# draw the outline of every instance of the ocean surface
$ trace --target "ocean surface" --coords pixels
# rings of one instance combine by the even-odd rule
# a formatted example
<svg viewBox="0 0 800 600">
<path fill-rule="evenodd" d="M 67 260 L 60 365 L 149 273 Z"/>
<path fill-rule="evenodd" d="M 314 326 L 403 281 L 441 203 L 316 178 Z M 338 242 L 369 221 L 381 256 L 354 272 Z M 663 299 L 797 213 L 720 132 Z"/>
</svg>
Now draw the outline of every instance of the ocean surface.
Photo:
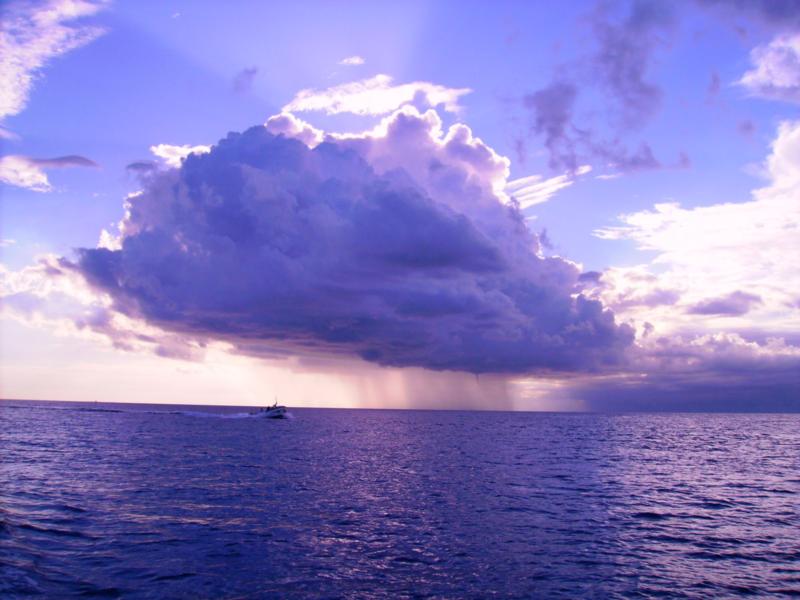
<svg viewBox="0 0 800 600">
<path fill-rule="evenodd" d="M 800 415 L 704 414 L 558 414 L 292 409 L 292 419 L 274 421 L 252 418 L 241 408 L 11 402 L 0 402 L 0 597 L 251 598 L 515 598 L 712 597 L 800 595 Z"/>
</svg>

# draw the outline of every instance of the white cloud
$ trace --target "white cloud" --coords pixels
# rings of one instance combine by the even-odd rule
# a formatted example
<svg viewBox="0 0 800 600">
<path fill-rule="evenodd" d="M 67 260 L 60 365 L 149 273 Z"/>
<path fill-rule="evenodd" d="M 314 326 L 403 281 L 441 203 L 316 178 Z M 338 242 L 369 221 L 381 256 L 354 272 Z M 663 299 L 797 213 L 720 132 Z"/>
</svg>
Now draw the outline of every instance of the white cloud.
<svg viewBox="0 0 800 600">
<path fill-rule="evenodd" d="M 182 160 L 192 153 L 196 153 L 200 154 L 210 152 L 211 146 L 207 145 L 194 145 L 196 146 L 184 145 L 159 144 L 150 147 L 150 151 L 156 156 L 162 159 L 167 166 L 176 168 L 180 167 Z"/>
<path fill-rule="evenodd" d="M 24 324 L 46 329 L 57 336 L 82 338 L 111 344 L 114 348 L 131 351 L 152 351 L 161 356 L 194 360 L 200 358 L 204 352 L 195 341 L 182 338 L 111 309 L 111 299 L 105 294 L 91 288 L 81 276 L 72 269 L 65 268 L 60 258 L 54 255 L 39 256 L 36 263 L 15 271 L 0 265 L 0 319 L 9 318 Z"/>
<path fill-rule="evenodd" d="M 0 156 L 0 181 L 6 184 L 41 192 L 51 191 L 52 187 L 44 170 L 46 169 L 76 167 L 97 167 L 96 163 L 84 157 L 72 155 L 48 159 L 37 159 L 16 155 Z"/>
<path fill-rule="evenodd" d="M 16 240 L 12 239 L 0 239 L 0 248 L 12 246 L 12 245 L 16 244 Z"/>
<path fill-rule="evenodd" d="M 38 71 L 44 67 L 50 59 L 90 42 L 104 31 L 97 27 L 66 23 L 94 14 L 103 7 L 102 3 L 80 0 L 52 0 L 43 4 L 24 2 L 12 2 L 3 7 L 0 22 L 0 119 L 17 114 L 24 109 Z"/>
<path fill-rule="evenodd" d="M 430 109 L 421 114 L 414 106 L 408 105 L 382 120 L 372 130 L 356 134 L 328 134 L 334 139 L 356 149 L 378 173 L 387 173 L 393 170 L 402 169 L 414 178 L 430 196 L 461 211 L 465 210 L 466 199 L 451 177 L 451 168 L 457 168 L 460 172 L 459 177 L 467 177 L 474 186 L 502 201 L 508 200 L 505 192 L 510 166 L 509 159 L 497 153 L 480 138 L 474 135 L 469 127 L 461 123 L 456 123 L 444 131 L 442 121 L 436 110 Z M 439 168 L 432 169 L 430 164 L 436 164 Z"/>
<path fill-rule="evenodd" d="M 778 36 L 765 46 L 757 46 L 751 53 L 751 59 L 754 64 L 754 68 L 746 72 L 737 83 L 747 88 L 753 95 L 774 99 L 800 103 L 800 33 L 795 34 Z"/>
<path fill-rule="evenodd" d="M 40 192 L 46 192 L 52 189 L 47 176 L 42 168 L 23 156 L 10 155 L 8 156 L 0 157 L 0 182 L 10 185 Z"/>
<path fill-rule="evenodd" d="M 621 216 L 623 225 L 596 230 L 596 236 L 611 240 L 632 239 L 640 249 L 656 252 L 656 257 L 645 271 L 619 270 L 606 276 L 625 280 L 625 286 L 657 288 L 678 293 L 681 299 L 675 306 L 634 308 L 624 312 L 628 316 L 658 323 L 669 330 L 682 327 L 714 329 L 720 327 L 739 329 L 753 328 L 799 332 L 800 326 L 797 311 L 800 299 L 800 271 L 797 267 L 797 255 L 800 243 L 800 121 L 782 123 L 764 167 L 772 182 L 767 187 L 755 190 L 750 201 L 685 208 L 676 203 L 656 204 L 653 209 Z M 729 301 L 737 293 L 757 296 L 760 302 L 753 302 L 746 314 L 738 315 L 733 311 L 717 316 L 698 313 L 697 307 Z M 607 281 L 608 289 L 601 295 L 613 307 L 620 288 L 620 281 Z"/>
<path fill-rule="evenodd" d="M 300 91 L 283 109 L 284 112 L 322 111 L 328 114 L 349 113 L 364 115 L 385 115 L 404 105 L 419 102 L 435 107 L 442 105 L 445 111 L 456 112 L 460 109 L 458 102 L 460 97 L 471 92 L 469 88 L 451 88 L 428 82 L 416 82 L 394 85 L 391 76 L 380 74 L 371 78 L 347 83 L 322 90 L 305 89 Z"/>
<path fill-rule="evenodd" d="M 320 143 L 324 137 L 324 132 L 315 128 L 304 121 L 289 113 L 280 113 L 269 118 L 265 124 L 265 128 L 271 133 L 275 135 L 281 135 L 298 139 L 308 146 L 313 147 Z"/>
<path fill-rule="evenodd" d="M 342 59 L 339 63 L 340 65 L 351 66 L 357 66 L 365 64 L 365 60 L 362 56 L 355 55 Z"/>
<path fill-rule="evenodd" d="M 521 210 L 547 201 L 558 191 L 572 185 L 576 179 L 574 175 L 565 174 L 546 179 L 539 175 L 528 176 L 508 182 L 505 191 L 507 195 L 512 197 L 518 202 Z M 591 171 L 591 166 L 583 165 L 577 169 L 575 175 L 583 175 Z"/>
</svg>

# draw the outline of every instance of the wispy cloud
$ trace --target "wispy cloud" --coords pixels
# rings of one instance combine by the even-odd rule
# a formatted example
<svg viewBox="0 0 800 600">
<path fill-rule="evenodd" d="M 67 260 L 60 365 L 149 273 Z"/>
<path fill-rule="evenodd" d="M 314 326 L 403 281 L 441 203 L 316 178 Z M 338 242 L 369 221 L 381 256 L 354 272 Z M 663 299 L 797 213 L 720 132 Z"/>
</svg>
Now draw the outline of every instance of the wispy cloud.
<svg viewBox="0 0 800 600">
<path fill-rule="evenodd" d="M 510 181 L 505 188 L 506 193 L 516 201 L 522 210 L 547 201 L 558 191 L 572 185 L 575 181 L 575 177 L 589 173 L 593 169 L 588 165 L 584 165 L 577 168 L 574 174 L 565 174 L 546 179 L 539 175 L 533 175 Z"/>
<path fill-rule="evenodd" d="M 102 8 L 104 3 L 85 0 L 53 0 L 44 3 L 22 2 L 9 2 L 0 7 L 0 120 L 19 113 L 24 109 L 37 74 L 51 59 L 90 42 L 104 32 L 100 27 L 73 23 L 80 19 L 94 14 Z"/>
<path fill-rule="evenodd" d="M 45 171 L 47 169 L 51 169 L 75 167 L 97 167 L 96 162 L 81 156 L 73 155 L 47 159 L 39 159 L 17 155 L 0 156 L 0 182 L 17 187 L 24 188 L 39 192 L 46 192 L 51 191 L 52 187 Z"/>
<path fill-rule="evenodd" d="M 338 62 L 340 65 L 349 66 L 357 66 L 365 64 L 365 60 L 362 56 L 354 55 L 345 58 Z"/>
<path fill-rule="evenodd" d="M 6 129 L 0 126 L 0 139 L 11 140 L 15 140 L 19 139 L 19 136 L 13 132 Z"/>
<path fill-rule="evenodd" d="M 470 88 L 451 88 L 428 82 L 420 81 L 402 84 L 394 84 L 391 76 L 380 74 L 373 77 L 343 84 L 321 90 L 307 89 L 300 91 L 282 110 L 287 112 L 321 111 L 328 114 L 349 113 L 364 115 L 385 115 L 406 104 L 417 103 L 432 107 L 441 106 L 447 111 L 456 112 L 460 109 L 459 98 L 471 92 Z"/>
</svg>

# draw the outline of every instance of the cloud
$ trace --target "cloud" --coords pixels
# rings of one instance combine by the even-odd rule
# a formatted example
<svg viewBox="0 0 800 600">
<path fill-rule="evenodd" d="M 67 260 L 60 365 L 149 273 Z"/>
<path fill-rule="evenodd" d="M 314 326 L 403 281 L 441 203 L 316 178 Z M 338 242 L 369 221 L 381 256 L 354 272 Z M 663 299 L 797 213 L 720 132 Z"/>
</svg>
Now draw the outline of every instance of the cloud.
<svg viewBox="0 0 800 600">
<path fill-rule="evenodd" d="M 751 51 L 751 60 L 754 67 L 743 75 L 738 83 L 747 89 L 752 95 L 770 99 L 796 103 L 800 103 L 800 32 L 789 35 L 780 35 L 764 46 L 758 46 Z"/>
<path fill-rule="evenodd" d="M 672 26 L 674 19 L 669 3 L 646 0 L 632 1 L 630 13 L 620 22 L 614 22 L 608 19 L 603 11 L 598 11 L 592 21 L 598 45 L 594 60 L 600 84 L 607 89 L 615 101 L 623 127 L 638 127 L 654 114 L 660 105 L 662 94 L 661 88 L 647 80 L 647 73 L 652 63 L 654 50 L 661 42 L 661 33 Z"/>
<path fill-rule="evenodd" d="M 340 65 L 349 66 L 357 66 L 365 64 L 365 60 L 362 56 L 354 55 L 343 59 L 339 63 Z"/>
<path fill-rule="evenodd" d="M 714 71 L 711 74 L 709 82 L 707 89 L 707 97 L 709 102 L 713 101 L 719 94 L 721 87 L 721 80 L 718 72 Z"/>
<path fill-rule="evenodd" d="M 448 112 L 459 112 L 459 98 L 471 92 L 469 88 L 451 88 L 428 82 L 416 82 L 394 85 L 391 76 L 380 74 L 370 78 L 347 83 L 322 90 L 305 89 L 300 91 L 282 110 L 288 112 L 322 111 L 328 114 L 349 113 L 361 115 L 385 115 L 404 105 L 415 103 L 433 107 L 441 106 Z"/>
<path fill-rule="evenodd" d="M 248 93 L 252 88 L 253 83 L 258 71 L 258 67 L 250 67 L 242 70 L 234 77 L 233 84 L 233 88 L 236 93 Z"/>
<path fill-rule="evenodd" d="M 9 247 L 15 244 L 16 244 L 16 240 L 8 238 L 4 238 L 6 239 L 0 239 L 0 248 Z"/>
<path fill-rule="evenodd" d="M 103 33 L 102 29 L 91 26 L 75 24 L 76 20 L 95 14 L 103 7 L 103 3 L 78 0 L 52 0 L 44 3 L 22 2 L 9 2 L 0 7 L 0 120 L 17 114 L 24 109 L 38 72 L 53 58 L 90 42 Z"/>
<path fill-rule="evenodd" d="M 265 124 L 266 130 L 275 135 L 282 135 L 302 141 L 307 147 L 313 147 L 319 144 L 324 138 L 324 133 L 290 113 L 282 113 L 270 117 Z"/>
<path fill-rule="evenodd" d="M 598 230 L 600 238 L 632 240 L 655 255 L 650 264 L 610 269 L 583 282 L 583 293 L 613 309 L 619 319 L 637 328 L 636 352 L 631 352 L 627 369 L 605 378 L 588 377 L 566 392 L 590 410 L 800 410 L 800 334 L 796 300 L 800 295 L 800 278 L 795 259 L 800 237 L 800 133 L 800 122 L 781 123 L 764 166 L 770 184 L 753 192 L 751 200 L 685 208 L 676 203 L 655 204 L 654 209 L 621 216 L 624 225 Z"/>
<path fill-rule="evenodd" d="M 695 0 L 699 4 L 714 7 L 729 12 L 738 12 L 757 17 L 763 23 L 778 29 L 794 29 L 800 26 L 800 2 L 796 0 Z"/>
<path fill-rule="evenodd" d="M 644 309 L 645 314 L 653 315 L 652 310 L 661 306 L 672 306 L 679 301 L 681 294 L 679 290 L 666 288 L 660 278 L 649 272 L 646 266 L 639 265 L 634 267 L 611 267 L 601 273 L 597 273 L 595 278 L 586 279 L 584 290 L 594 289 L 599 292 L 595 297 L 601 298 L 606 305 L 619 312 L 630 314 L 631 309 Z"/>
<path fill-rule="evenodd" d="M 52 187 L 44 169 L 78 167 L 98 167 L 96 163 L 85 157 L 72 155 L 48 159 L 38 159 L 16 155 L 0 156 L 0 182 L 10 185 L 40 192 L 52 191 Z"/>
<path fill-rule="evenodd" d="M 755 306 L 762 303 L 760 296 L 739 291 L 736 291 L 722 297 L 704 300 L 690 307 L 687 311 L 691 314 L 702 315 L 739 316 L 747 313 Z"/>
<path fill-rule="evenodd" d="M 42 159 L 28 158 L 27 160 L 31 163 L 41 168 L 57 168 L 80 167 L 98 167 L 97 163 L 85 157 L 74 155 L 70 155 L 49 159 Z"/>
<path fill-rule="evenodd" d="M 562 65 L 552 82 L 533 93 L 524 96 L 522 104 L 531 114 L 530 135 L 542 137 L 549 154 L 549 166 L 553 169 L 574 170 L 579 164 L 600 159 L 606 166 L 621 172 L 662 168 L 648 143 L 642 141 L 635 150 L 630 150 L 624 138 L 632 131 L 642 128 L 659 110 L 663 93 L 659 86 L 649 81 L 648 76 L 657 49 L 664 44 L 665 35 L 671 31 L 674 18 L 670 7 L 667 3 L 638 0 L 630 4 L 631 10 L 622 17 L 611 15 L 609 5 L 603 4 L 588 17 L 594 36 L 594 51 L 569 65 Z M 599 122 L 578 113 L 579 100 L 592 86 L 601 92 L 603 121 Z"/>
<path fill-rule="evenodd" d="M 194 145 L 196 146 L 184 145 L 159 144 L 150 147 L 150 151 L 156 156 L 164 161 L 167 166 L 176 168 L 180 166 L 183 160 L 190 155 L 194 153 L 200 154 L 210 152 L 210 146 L 206 145 Z"/>
<path fill-rule="evenodd" d="M 721 325 L 715 316 L 725 318 L 727 327 L 738 329 L 757 327 L 776 334 L 797 331 L 797 317 L 792 306 L 795 298 L 800 297 L 800 273 L 795 266 L 795 257 L 800 239 L 800 148 L 800 122 L 784 122 L 780 126 L 764 169 L 770 179 L 769 185 L 754 191 L 750 200 L 684 208 L 675 202 L 656 204 L 653 209 L 621 216 L 622 225 L 604 228 L 595 233 L 601 238 L 633 240 L 641 249 L 656 253 L 648 272 L 657 270 L 659 287 L 680 292 L 681 302 L 672 307 L 647 312 L 624 310 L 613 300 L 613 292 L 607 289 L 597 296 L 628 318 L 653 322 L 663 332 L 673 330 L 714 331 Z M 651 282 L 628 280 L 632 285 L 646 291 Z M 746 314 L 748 319 L 736 319 Z"/>
<path fill-rule="evenodd" d="M 588 164 L 577 168 L 574 174 L 565 174 L 546 179 L 539 175 L 529 176 L 508 182 L 505 189 L 507 194 L 513 198 L 523 210 L 532 206 L 546 202 L 558 191 L 572 185 L 575 181 L 575 177 L 589 173 L 592 169 Z"/>
<path fill-rule="evenodd" d="M 753 121 L 749 119 L 744 119 L 737 124 L 737 131 L 742 135 L 746 137 L 750 137 L 756 132 L 756 127 Z"/>
<path fill-rule="evenodd" d="M 572 170 L 577 169 L 578 160 L 576 148 L 577 142 L 573 137 L 576 128 L 572 125 L 573 109 L 577 92 L 576 86 L 570 82 L 557 81 L 532 94 L 525 96 L 523 100 L 524 105 L 532 111 L 533 117 L 532 130 L 535 134 L 543 136 L 545 145 L 550 154 L 549 164 L 551 168 L 566 168 Z"/>
<path fill-rule="evenodd" d="M 32 164 L 23 157 L 11 155 L 0 158 L 0 182 L 5 184 L 28 189 L 40 192 L 46 192 L 52 189 L 46 174 L 43 170 Z"/>
<path fill-rule="evenodd" d="M 604 158 L 610 168 L 623 172 L 633 172 L 659 168 L 663 165 L 654 155 L 650 145 L 645 142 L 640 143 L 634 152 L 630 150 L 618 140 L 611 141 L 592 141 L 589 145 L 595 157 Z M 685 167 L 688 157 L 682 152 L 676 165 L 681 168 Z"/>
<path fill-rule="evenodd" d="M 161 356 L 195 360 L 203 353 L 203 346 L 174 334 L 165 332 L 112 310 L 110 298 L 104 294 L 99 294 L 88 286 L 84 278 L 70 268 L 65 268 L 63 259 L 53 255 L 39 256 L 35 264 L 16 271 L 10 271 L 0 264 L 0 317 L 11 318 L 29 325 L 40 326 L 57 335 L 77 337 L 110 342 L 114 348 L 127 351 L 150 351 Z"/>
<path fill-rule="evenodd" d="M 144 161 L 134 161 L 125 166 L 127 170 L 133 173 L 137 173 L 141 174 L 148 173 L 158 168 L 157 162 L 151 161 L 146 160 Z"/>
<path fill-rule="evenodd" d="M 760 342 L 747 339 L 736 333 L 715 333 L 699 336 L 652 337 L 639 355 L 639 363 L 632 366 L 631 372 L 603 378 L 589 377 L 562 393 L 582 401 L 583 407 L 588 410 L 635 411 L 760 411 L 797 412 L 800 408 L 800 347 L 789 344 L 781 337 L 768 338 Z"/>
<path fill-rule="evenodd" d="M 187 157 L 192 154 L 201 154 L 209 152 L 211 147 L 210 145 L 182 145 L 158 144 L 150 147 L 150 152 L 160 159 L 161 159 L 162 165 L 168 168 L 178 168 Z M 129 172 L 141 175 L 151 173 L 159 169 L 159 165 L 158 161 L 144 160 L 130 162 L 126 167 Z"/>
<path fill-rule="evenodd" d="M 20 139 L 18 135 L 11 131 L 0 126 L 0 139 L 10 140 L 11 141 Z"/>
<path fill-rule="evenodd" d="M 285 135 L 272 135 L 264 125 L 228 135 L 205 154 L 191 154 L 175 169 L 159 172 L 147 180 L 141 194 L 130 199 L 118 250 L 83 248 L 71 269 L 112 299 L 113 311 L 180 337 L 230 343 L 243 352 L 261 356 L 289 355 L 355 357 L 382 365 L 486 373 L 602 370 L 622 360 L 633 334 L 601 305 L 575 291 L 580 269 L 564 259 L 539 257 L 537 240 L 514 207 L 502 202 L 509 164 L 460 123 L 444 131 L 437 113 L 406 107 L 366 134 L 328 137 L 314 148 Z"/>
</svg>

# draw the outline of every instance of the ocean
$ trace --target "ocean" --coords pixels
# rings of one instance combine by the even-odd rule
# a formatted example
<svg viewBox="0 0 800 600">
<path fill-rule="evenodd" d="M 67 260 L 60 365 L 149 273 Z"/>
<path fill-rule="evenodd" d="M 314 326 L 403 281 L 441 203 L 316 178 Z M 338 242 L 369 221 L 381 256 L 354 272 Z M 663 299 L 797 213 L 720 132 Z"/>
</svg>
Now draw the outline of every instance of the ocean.
<svg viewBox="0 0 800 600">
<path fill-rule="evenodd" d="M 291 419 L 272 421 L 250 417 L 243 408 L 25 402 L 0 402 L 0 597 L 247 598 L 690 598 L 800 595 L 800 414 L 589 414 L 291 409 Z"/>
</svg>

